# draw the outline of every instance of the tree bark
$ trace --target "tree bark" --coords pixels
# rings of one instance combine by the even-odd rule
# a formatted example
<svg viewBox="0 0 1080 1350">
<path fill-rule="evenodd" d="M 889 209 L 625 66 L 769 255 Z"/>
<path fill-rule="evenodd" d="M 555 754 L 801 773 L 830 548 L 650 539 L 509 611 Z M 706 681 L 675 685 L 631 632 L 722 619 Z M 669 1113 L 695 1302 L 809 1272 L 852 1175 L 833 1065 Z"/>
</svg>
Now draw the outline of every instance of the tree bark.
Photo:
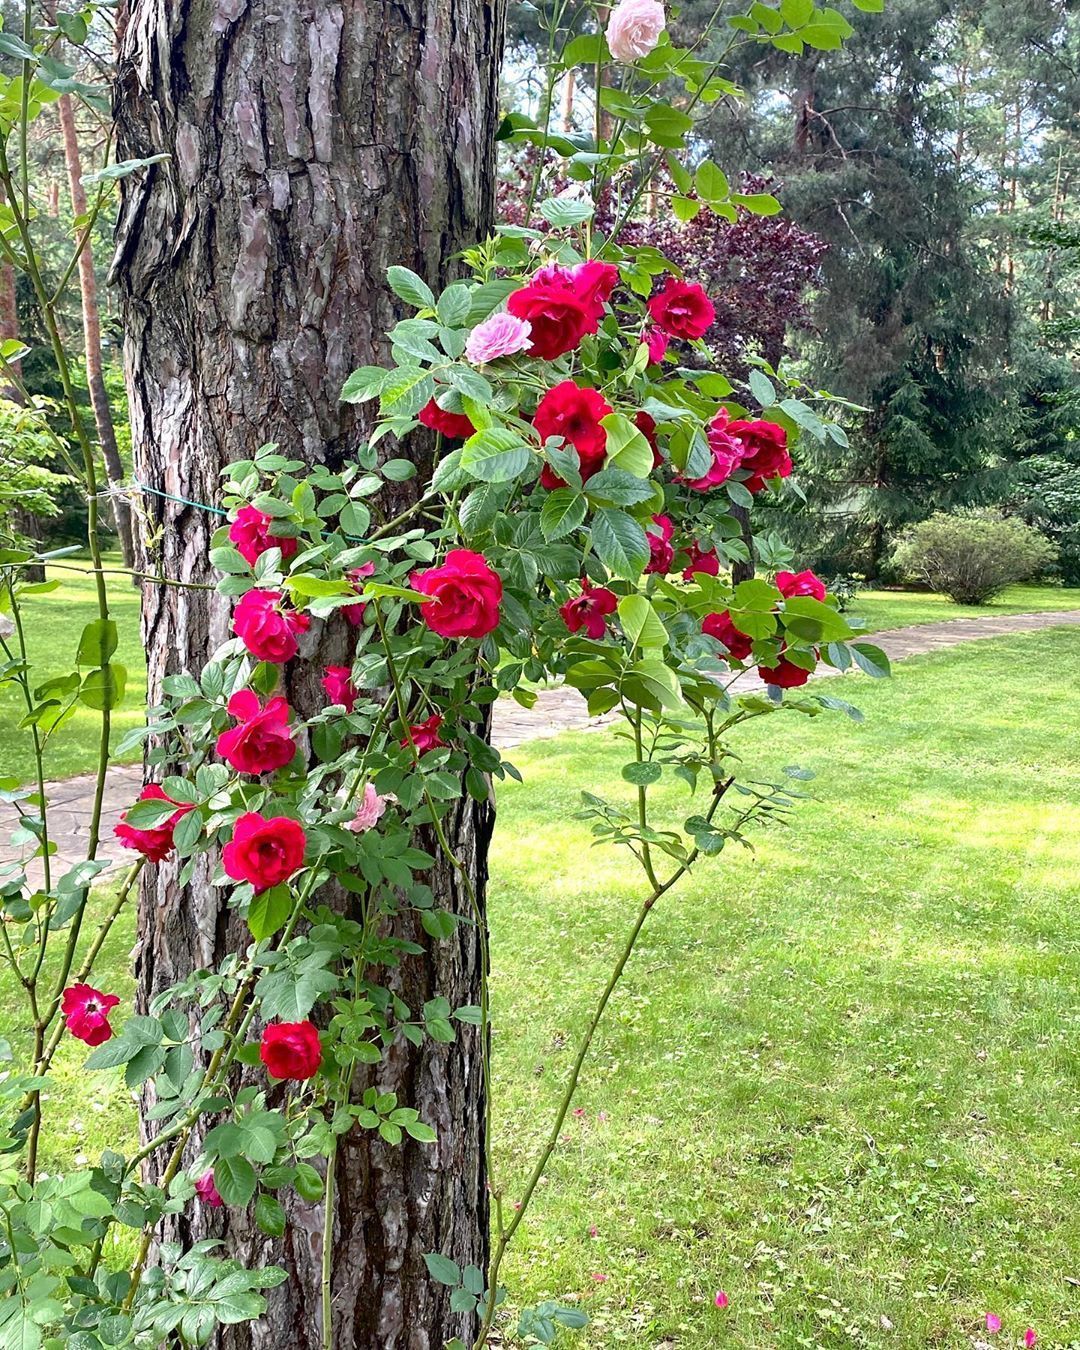
<svg viewBox="0 0 1080 1350">
<path fill-rule="evenodd" d="M 80 253 L 78 263 L 87 383 L 100 447 L 108 480 L 115 488 L 123 484 L 124 475 L 103 373 L 100 317 L 92 245 L 88 237 Z M 73 216 L 78 219 L 88 214 L 88 200 L 82 181 L 82 166 L 73 99 L 65 93 L 57 100 L 57 110 L 63 144 Z M 111 502 L 112 515 L 125 567 L 132 568 L 135 562 L 131 509 L 127 501 L 115 496 Z M 45 5 L 47 17 L 55 19 L 55 2 Z"/>
<path fill-rule="evenodd" d="M 358 409 L 338 403 L 343 380 L 355 367 L 387 357 L 384 334 L 400 314 L 383 278 L 387 264 L 405 263 L 437 287 L 453 275 L 453 254 L 488 229 L 493 199 L 498 70 L 502 41 L 501 0 L 404 0 L 396 5 L 345 0 L 129 0 L 119 14 L 118 159 L 168 153 L 171 159 L 124 181 L 114 267 L 121 289 L 135 460 L 141 481 L 173 498 L 215 504 L 221 467 L 269 441 L 310 463 L 343 464 L 363 437 Z M 468 1027 L 453 1046 L 396 1044 L 374 1079 L 439 1130 L 437 1145 L 389 1148 L 362 1131 L 346 1136 L 340 1153 L 333 1272 L 336 1346 L 358 1350 L 437 1350 L 454 1334 L 469 1339 L 470 1319 L 449 1312 L 448 1291 L 429 1279 L 421 1255 L 437 1249 L 463 1264 L 486 1264 L 487 1216 L 479 1031 Z M 320 1347 L 319 1278 L 322 1210 L 292 1197 L 284 1242 L 259 1236 L 247 1215 L 199 1208 L 181 1220 L 180 1237 L 219 1236 L 249 1266 L 278 1261 L 290 1272 L 261 1323 L 227 1329 L 217 1343 L 229 1347 Z M 241 939 L 205 864 L 188 888 L 165 863 L 141 895 L 138 971 L 142 1003 L 195 967 L 212 966 Z M 206 592 L 146 586 L 142 618 L 152 704 L 167 673 L 197 670 L 228 632 L 229 602 Z M 456 1006 L 478 1002 L 479 954 L 476 928 L 463 923 L 456 938 L 440 944 L 407 930 L 427 951 L 397 972 L 398 992 L 412 1008 L 439 994 Z M 161 531 L 157 563 L 170 578 L 207 581 L 209 538 L 220 520 L 198 507 L 151 495 L 145 505 Z M 350 659 L 348 625 L 338 620 L 316 627 L 305 661 L 286 673 L 286 693 L 302 716 L 321 705 L 321 667 Z M 492 813 L 465 797 L 446 825 L 483 898 Z M 468 908 L 447 868 L 440 868 L 431 882 L 441 903 L 464 915 Z M 418 437 L 407 452 L 426 468 L 431 443 Z"/>
</svg>

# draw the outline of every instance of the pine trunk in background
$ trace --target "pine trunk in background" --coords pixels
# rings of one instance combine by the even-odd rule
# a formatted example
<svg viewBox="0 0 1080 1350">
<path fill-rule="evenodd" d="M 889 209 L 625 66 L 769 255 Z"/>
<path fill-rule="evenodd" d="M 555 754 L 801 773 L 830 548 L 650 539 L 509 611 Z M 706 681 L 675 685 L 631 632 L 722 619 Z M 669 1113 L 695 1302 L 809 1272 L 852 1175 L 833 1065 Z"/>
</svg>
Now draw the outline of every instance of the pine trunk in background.
<svg viewBox="0 0 1080 1350">
<path fill-rule="evenodd" d="M 117 102 L 119 160 L 168 153 L 170 160 L 124 181 L 114 271 L 121 288 L 135 461 L 140 480 L 170 497 L 215 504 L 221 467 L 270 441 L 309 463 L 345 463 L 364 433 L 355 409 L 338 403 L 342 382 L 353 369 L 386 356 L 383 335 L 399 315 L 383 278 L 387 264 L 404 263 L 438 287 L 454 274 L 453 254 L 490 227 L 502 14 L 499 0 L 407 0 L 393 5 L 364 0 L 131 0 L 121 8 Z M 469 1336 L 469 1320 L 449 1312 L 448 1291 L 428 1278 L 422 1254 L 436 1249 L 463 1263 L 485 1263 L 487 1217 L 478 1031 L 469 1027 L 454 1046 L 396 1044 L 376 1079 L 439 1130 L 437 1145 L 390 1148 L 363 1132 L 346 1136 L 340 1156 L 333 1275 L 336 1345 L 344 1350 L 438 1350 L 451 1335 Z M 219 1343 L 229 1347 L 321 1347 L 319 1288 L 322 1211 L 292 1196 L 284 1242 L 261 1237 L 246 1214 L 193 1206 L 182 1221 L 181 1237 L 220 1236 L 248 1266 L 280 1261 L 290 1273 L 260 1324 L 227 1329 Z M 211 966 L 243 939 L 205 868 L 186 889 L 164 864 L 142 893 L 138 971 L 142 1003 L 194 967 Z M 146 586 L 142 616 L 152 704 L 168 673 L 199 670 L 207 653 L 228 635 L 229 603 L 204 591 Z M 457 1005 L 479 1002 L 476 929 L 466 923 L 444 944 L 405 928 L 427 951 L 400 969 L 398 992 L 414 1008 L 438 993 Z M 208 542 L 220 520 L 203 509 L 152 495 L 144 503 L 161 534 L 152 563 L 181 580 L 209 581 Z M 287 674 L 287 694 L 302 716 L 322 705 L 321 668 L 350 659 L 349 627 L 336 621 L 319 627 L 301 670 Z M 465 796 L 446 826 L 482 897 L 492 813 Z M 432 879 L 441 904 L 465 914 L 465 900 L 445 868 Z M 424 465 L 431 446 L 418 438 L 404 450 Z"/>
<path fill-rule="evenodd" d="M 124 469 L 120 456 L 104 378 L 100 318 L 92 244 L 88 238 L 80 253 L 78 263 L 87 383 L 99 443 L 107 477 L 112 486 L 119 487 L 124 481 Z M 77 220 L 88 214 L 87 196 L 82 181 L 82 166 L 73 98 L 65 93 L 57 100 L 57 111 L 63 145 L 73 217 Z M 116 496 L 111 503 L 111 511 L 125 567 L 133 568 L 135 561 L 131 510 L 127 502 Z M 55 2 L 45 5 L 47 17 L 55 21 Z"/>
</svg>

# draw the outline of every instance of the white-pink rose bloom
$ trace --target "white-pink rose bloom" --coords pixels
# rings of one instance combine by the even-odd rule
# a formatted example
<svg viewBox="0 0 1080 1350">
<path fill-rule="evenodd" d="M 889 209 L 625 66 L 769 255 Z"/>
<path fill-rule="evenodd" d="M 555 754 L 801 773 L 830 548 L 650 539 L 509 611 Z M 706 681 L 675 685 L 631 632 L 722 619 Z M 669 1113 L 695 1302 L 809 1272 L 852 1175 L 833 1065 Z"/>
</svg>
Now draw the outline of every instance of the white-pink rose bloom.
<svg viewBox="0 0 1080 1350">
<path fill-rule="evenodd" d="M 655 48 L 666 25 L 666 19 L 663 5 L 657 0 L 620 0 L 611 13 L 606 33 L 608 47 L 614 59 L 623 63 L 631 63 L 647 55 Z"/>
<path fill-rule="evenodd" d="M 531 326 L 528 322 L 508 313 L 504 312 L 490 316 L 471 331 L 466 342 L 465 355 L 472 364 L 481 365 L 499 358 L 513 355 L 523 351 L 530 345 Z"/>
<path fill-rule="evenodd" d="M 373 828 L 385 813 L 388 798 L 379 795 L 373 784 L 369 783 L 365 786 L 363 798 L 357 808 L 354 819 L 346 824 L 346 828 L 357 833 L 365 832 Z"/>
</svg>

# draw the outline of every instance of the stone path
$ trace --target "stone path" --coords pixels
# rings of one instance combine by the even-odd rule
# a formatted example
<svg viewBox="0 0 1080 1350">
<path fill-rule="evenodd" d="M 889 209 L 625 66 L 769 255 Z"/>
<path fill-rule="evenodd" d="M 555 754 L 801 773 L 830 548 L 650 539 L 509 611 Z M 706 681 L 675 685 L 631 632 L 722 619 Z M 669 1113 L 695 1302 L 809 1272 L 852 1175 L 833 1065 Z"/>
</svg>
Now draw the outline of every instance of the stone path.
<svg viewBox="0 0 1080 1350">
<path fill-rule="evenodd" d="M 867 639 L 882 648 L 893 662 L 973 640 L 1022 633 L 1063 625 L 1080 626 L 1080 609 L 1005 616 L 961 618 L 869 634 Z M 594 730 L 610 723 L 615 715 L 591 719 L 578 692 L 565 686 L 540 691 L 534 708 L 528 711 L 509 698 L 501 699 L 494 708 L 493 740 L 502 749 L 572 730 Z M 59 846 L 54 863 L 55 876 L 83 858 L 92 804 L 94 778 L 87 774 L 54 784 L 49 788 L 51 837 Z M 132 856 L 116 844 L 111 831 L 122 810 L 136 798 L 143 782 L 140 765 L 112 768 L 107 781 L 103 817 L 103 837 L 99 857 L 117 860 Z M 16 824 L 14 807 L 0 805 L 0 838 L 5 838 Z M 752 671 L 737 679 L 732 690 L 741 694 L 763 686 Z M 818 677 L 841 675 L 831 667 L 820 667 Z"/>
</svg>

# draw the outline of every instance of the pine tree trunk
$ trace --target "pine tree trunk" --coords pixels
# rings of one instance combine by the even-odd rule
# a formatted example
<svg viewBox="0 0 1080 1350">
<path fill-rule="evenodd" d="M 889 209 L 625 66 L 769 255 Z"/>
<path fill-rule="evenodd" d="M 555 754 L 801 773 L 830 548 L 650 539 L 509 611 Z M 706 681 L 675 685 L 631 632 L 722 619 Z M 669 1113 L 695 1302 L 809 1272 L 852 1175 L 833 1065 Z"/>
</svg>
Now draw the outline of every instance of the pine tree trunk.
<svg viewBox="0 0 1080 1350">
<path fill-rule="evenodd" d="M 489 228 L 502 10 L 479 0 L 336 0 L 130 0 L 119 15 L 118 159 L 169 153 L 170 160 L 124 181 L 114 270 L 121 287 L 136 469 L 142 482 L 175 498 L 215 504 L 221 467 L 270 441 L 310 463 L 342 464 L 363 438 L 356 408 L 339 404 L 341 383 L 355 367 L 387 357 L 382 335 L 398 316 L 383 277 L 388 264 L 408 265 L 436 286 L 453 275 L 453 254 Z M 449 1312 L 448 1291 L 429 1280 L 421 1254 L 437 1249 L 462 1263 L 485 1264 L 487 1219 L 478 1031 L 467 1029 L 454 1046 L 396 1044 L 376 1079 L 439 1130 L 437 1145 L 389 1148 L 361 1133 L 346 1136 L 340 1156 L 333 1273 L 336 1346 L 346 1350 L 437 1350 L 454 1334 L 469 1339 L 469 1320 Z M 282 1263 L 289 1273 L 261 1324 L 227 1329 L 219 1343 L 229 1347 L 321 1347 L 318 1281 L 323 1212 L 292 1197 L 284 1242 L 261 1237 L 246 1214 L 196 1207 L 182 1219 L 181 1237 L 221 1236 L 245 1264 Z M 164 864 L 142 894 L 138 970 L 142 1002 L 195 967 L 214 965 L 239 938 L 206 867 L 187 889 Z M 142 614 L 152 704 L 169 672 L 196 670 L 228 630 L 228 603 L 205 592 L 146 587 Z M 434 945 L 421 932 L 404 931 L 428 950 L 401 967 L 399 993 L 414 1008 L 439 993 L 456 1005 L 479 1002 L 476 929 L 462 924 L 455 939 Z M 168 577 L 210 579 L 207 544 L 220 520 L 199 507 L 150 496 L 144 505 L 162 529 L 156 562 Z M 347 624 L 323 625 L 316 652 L 287 678 L 287 694 L 302 716 L 321 704 L 322 665 L 349 659 Z M 482 896 L 492 815 L 466 797 L 447 827 Z M 462 914 L 467 907 L 445 869 L 432 879 L 442 903 Z M 407 449 L 425 468 L 431 444 L 418 439 Z"/>
<path fill-rule="evenodd" d="M 108 480 L 115 488 L 123 483 L 124 471 L 118 448 L 103 372 L 100 317 L 91 240 L 87 239 L 80 253 L 78 263 L 87 383 L 100 447 Z M 87 195 L 82 183 L 82 167 L 73 99 L 65 94 L 57 100 L 57 110 L 63 144 L 73 216 L 77 219 L 85 217 L 88 211 Z M 131 511 L 128 503 L 117 496 L 111 500 L 111 510 L 125 567 L 133 568 L 135 559 Z M 55 18 L 55 2 L 45 5 L 47 17 Z"/>
</svg>

